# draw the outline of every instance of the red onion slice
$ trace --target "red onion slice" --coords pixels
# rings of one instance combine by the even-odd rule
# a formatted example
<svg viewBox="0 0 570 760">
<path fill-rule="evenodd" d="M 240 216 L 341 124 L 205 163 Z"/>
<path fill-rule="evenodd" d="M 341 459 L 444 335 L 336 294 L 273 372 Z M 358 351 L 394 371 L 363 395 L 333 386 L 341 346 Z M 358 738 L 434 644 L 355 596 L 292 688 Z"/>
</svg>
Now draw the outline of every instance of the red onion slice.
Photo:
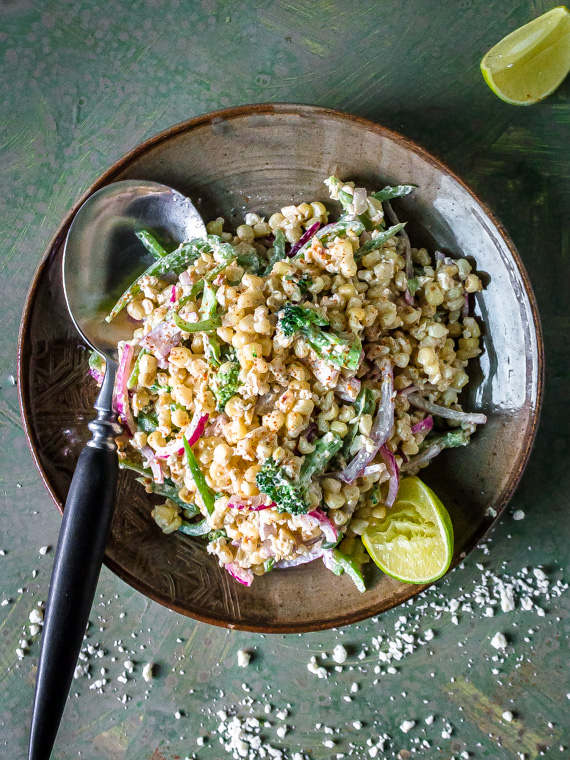
<svg viewBox="0 0 570 760">
<path fill-rule="evenodd" d="M 380 448 L 389 438 L 394 422 L 394 403 L 392 399 L 393 389 L 393 376 L 392 367 L 388 359 L 384 359 L 380 368 L 382 374 L 381 393 L 378 411 L 368 438 L 374 443 L 370 448 L 363 446 L 350 463 L 338 476 L 342 480 L 347 483 L 352 483 L 356 478 L 361 476 L 366 466 L 374 459 Z"/>
<path fill-rule="evenodd" d="M 171 291 L 170 299 L 170 303 L 174 303 L 176 300 L 176 285 L 173 285 Z"/>
<path fill-rule="evenodd" d="M 335 393 L 345 402 L 352 403 L 356 400 L 361 388 L 361 381 L 354 377 L 348 379 L 341 375 L 338 380 L 335 390 Z"/>
<path fill-rule="evenodd" d="M 179 283 L 183 286 L 189 286 L 193 284 L 192 279 L 188 271 L 189 270 L 184 270 L 179 276 Z"/>
<path fill-rule="evenodd" d="M 320 525 L 321 530 L 327 543 L 334 543 L 338 540 L 339 534 L 337 527 L 332 522 L 326 514 L 319 508 L 318 508 L 307 514 L 310 516 L 317 519 Z"/>
<path fill-rule="evenodd" d="M 433 415 L 439 416 L 446 419 L 454 420 L 460 422 L 476 424 L 486 424 L 487 418 L 484 414 L 474 413 L 469 413 L 452 409 L 435 404 L 415 393 L 408 395 L 408 399 L 411 405 L 415 407 L 423 410 Z"/>
<path fill-rule="evenodd" d="M 154 451 L 150 446 L 145 446 L 140 450 L 143 460 L 143 466 L 145 469 L 150 468 L 153 476 L 154 481 L 160 484 L 164 482 L 164 474 L 160 462 L 158 461 Z"/>
<path fill-rule="evenodd" d="M 89 375 L 100 385 L 102 385 L 104 378 L 104 373 L 96 368 L 91 366 L 90 366 L 88 370 Z"/>
<path fill-rule="evenodd" d="M 209 413 L 200 413 L 197 419 L 194 427 L 190 433 L 186 435 L 189 446 L 193 446 L 197 442 L 204 432 L 207 423 L 209 418 Z"/>
<path fill-rule="evenodd" d="M 318 432 L 318 427 L 315 422 L 311 422 L 305 431 L 304 435 L 308 443 L 312 443 L 316 437 Z"/>
<path fill-rule="evenodd" d="M 143 458 L 143 466 L 145 469 L 150 467 L 150 463 L 156 458 L 153 449 L 148 445 L 143 447 L 140 451 L 141 455 Z"/>
<path fill-rule="evenodd" d="M 396 499 L 399 488 L 399 469 L 394 456 L 390 451 L 385 444 L 380 447 L 380 453 L 390 476 L 388 494 L 385 502 L 387 507 L 391 507 Z"/>
<path fill-rule="evenodd" d="M 127 432 L 132 436 L 136 431 L 136 425 L 131 411 L 127 383 L 134 354 L 135 348 L 132 344 L 126 343 L 122 351 L 116 377 L 113 404 L 115 410 L 119 416 Z"/>
<path fill-rule="evenodd" d="M 321 225 L 320 221 L 315 223 L 315 224 L 308 228 L 298 241 L 293 245 L 288 253 L 288 257 L 293 257 L 314 235 L 319 229 Z"/>
<path fill-rule="evenodd" d="M 434 422 L 433 417 L 430 415 L 423 420 L 417 423 L 411 428 L 411 432 L 414 434 L 422 432 L 428 432 L 432 430 Z"/>
<path fill-rule="evenodd" d="M 164 474 L 160 463 L 156 458 L 149 463 L 151 470 L 153 474 L 153 479 L 156 483 L 161 484 L 164 482 Z"/>
<path fill-rule="evenodd" d="M 236 580 L 240 583 L 244 585 L 249 587 L 252 583 L 254 578 L 253 573 L 249 569 L 245 569 L 241 567 L 235 561 L 225 565 L 225 568 L 230 575 Z"/>
<path fill-rule="evenodd" d="M 141 347 L 146 349 L 158 357 L 165 360 L 172 348 L 179 344 L 181 339 L 181 331 L 177 326 L 168 321 L 162 321 L 145 336 L 140 342 Z"/>
<path fill-rule="evenodd" d="M 227 506 L 231 509 L 245 510 L 254 511 L 261 511 L 272 508 L 278 505 L 274 502 L 267 504 L 260 504 L 255 506 L 251 504 L 244 503 L 238 502 L 230 502 Z"/>
<path fill-rule="evenodd" d="M 274 565 L 276 569 L 285 569 L 294 567 L 314 561 L 323 555 L 323 550 L 320 542 L 318 543 L 306 554 L 297 557 L 291 560 L 282 560 Z"/>
<path fill-rule="evenodd" d="M 434 443 L 419 454 L 411 458 L 409 461 L 402 465 L 401 471 L 406 472 L 414 470 L 425 464 L 437 456 L 446 448 L 440 444 L 442 443 Z"/>
<path fill-rule="evenodd" d="M 327 549 L 329 550 L 324 550 L 322 555 L 323 563 L 327 569 L 333 571 L 333 568 L 336 567 L 335 563 L 333 562 L 332 555 L 332 549 Z"/>
<path fill-rule="evenodd" d="M 178 438 L 165 446 L 156 450 L 156 458 L 165 459 L 174 454 L 182 456 L 184 452 L 184 446 L 182 440 Z M 197 442 L 204 432 L 209 417 L 208 413 L 199 414 L 199 415 L 193 429 L 187 435 L 188 444 L 192 446 Z"/>
<path fill-rule="evenodd" d="M 406 388 L 397 391 L 397 395 L 402 396 L 406 396 L 410 394 L 411 393 L 417 392 L 418 390 L 417 386 L 416 386 L 412 384 Z"/>
</svg>

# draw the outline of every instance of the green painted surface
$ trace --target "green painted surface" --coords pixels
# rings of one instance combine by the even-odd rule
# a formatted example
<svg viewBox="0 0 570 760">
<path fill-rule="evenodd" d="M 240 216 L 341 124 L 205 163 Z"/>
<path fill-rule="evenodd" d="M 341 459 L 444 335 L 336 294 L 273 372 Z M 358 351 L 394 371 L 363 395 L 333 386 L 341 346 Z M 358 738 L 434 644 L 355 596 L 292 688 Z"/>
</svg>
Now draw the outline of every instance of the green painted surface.
<svg viewBox="0 0 570 760">
<path fill-rule="evenodd" d="M 38 547 L 55 544 L 60 521 L 27 452 L 13 383 L 18 323 L 28 285 L 40 256 L 64 213 L 103 169 L 142 139 L 178 121 L 215 108 L 247 102 L 292 101 L 335 107 L 377 120 L 420 142 L 460 173 L 501 218 L 517 244 L 533 282 L 543 320 L 547 359 L 546 403 L 535 451 L 512 505 L 492 536 L 488 555 L 478 550 L 427 598 L 458 597 L 480 580 L 484 569 L 512 574 L 526 566 L 543 566 L 553 583 L 563 576 L 570 542 L 568 453 L 570 257 L 569 223 L 569 81 L 543 104 L 529 108 L 511 108 L 490 93 L 477 70 L 480 58 L 501 36 L 552 6 L 542 0 L 333 2 L 213 2 L 113 2 L 0 0 L 0 196 L 2 329 L 0 333 L 0 438 L 2 443 L 0 541 L 0 606 L 0 756 L 24 758 L 38 646 L 36 635 L 21 662 L 15 653 L 34 604 L 46 597 L 53 550 L 41 557 Z M 456 621 L 428 606 L 414 623 L 417 605 L 338 632 L 271 638 L 216 629 L 179 617 L 142 598 L 104 569 L 87 642 L 100 645 L 105 655 L 89 657 L 91 677 L 75 680 L 54 758 L 165 760 L 194 755 L 206 759 L 228 756 L 214 735 L 202 749 L 195 742 L 219 724 L 215 711 L 232 704 L 245 716 L 242 700 L 250 695 L 258 717 L 266 700 L 279 709 L 291 704 L 285 739 L 276 738 L 276 715 L 264 732 L 273 744 L 324 758 L 353 749 L 353 757 L 369 757 L 366 740 L 388 733 L 387 756 L 414 749 L 423 757 L 457 758 L 465 749 L 476 758 L 570 757 L 568 595 L 540 601 L 546 615 L 518 610 L 487 617 L 458 609 Z M 381 631 L 391 632 L 404 612 L 421 634 L 433 627 L 436 638 L 397 663 L 397 674 L 374 675 L 378 657 L 370 642 Z M 350 657 L 342 673 L 334 673 L 331 657 L 325 661 L 331 677 L 320 680 L 305 668 L 311 654 L 331 653 L 337 642 L 346 644 Z M 510 641 L 505 662 L 493 662 L 489 638 L 503 631 Z M 248 669 L 237 668 L 235 652 L 242 647 L 255 653 Z M 136 666 L 126 685 L 116 681 L 128 656 Z M 150 685 L 140 677 L 144 662 L 156 662 L 156 677 Z M 398 728 L 405 718 L 419 722 L 407 735 Z M 319 723 L 341 730 L 332 737 L 314 726 Z M 100 693 L 89 686 L 105 676 L 109 680 Z M 511 514 L 521 508 L 527 517 L 515 523 Z M 511 724 L 500 718 L 506 709 L 515 713 Z M 432 713 L 437 719 L 429 727 L 422 720 Z M 428 738 L 429 749 L 414 742 Z M 321 742 L 333 738 L 336 750 Z"/>
</svg>

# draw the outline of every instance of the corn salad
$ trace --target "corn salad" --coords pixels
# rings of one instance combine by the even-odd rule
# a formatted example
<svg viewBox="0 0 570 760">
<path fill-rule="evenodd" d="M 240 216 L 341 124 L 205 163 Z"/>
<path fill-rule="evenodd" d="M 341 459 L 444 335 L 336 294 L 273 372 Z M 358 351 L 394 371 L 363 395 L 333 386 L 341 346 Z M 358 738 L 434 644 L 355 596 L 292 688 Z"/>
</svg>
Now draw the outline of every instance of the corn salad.
<svg viewBox="0 0 570 760">
<path fill-rule="evenodd" d="M 484 415 L 463 413 L 458 396 L 468 382 L 467 364 L 481 353 L 479 324 L 468 312 L 468 296 L 483 288 L 470 263 L 412 246 L 389 201 L 413 190 L 413 186 L 399 186 L 372 193 L 331 176 L 327 181 L 332 199 L 342 205 L 341 219 L 331 224 L 326 206 L 316 201 L 286 206 L 267 218 L 249 212 L 234 234 L 221 216 L 207 224 L 207 239 L 188 241 L 166 257 L 172 264 L 171 273 L 150 269 L 128 290 L 111 315 L 123 307 L 138 324 L 129 343 L 121 343 L 116 405 L 127 433 L 119 443 L 121 465 L 137 470 L 146 490 L 168 497 L 151 514 L 164 533 L 179 532 L 207 537 L 207 550 L 240 582 L 248 586 L 256 575 L 322 558 L 333 571 L 350 573 L 360 589 L 362 564 L 369 559 L 359 537 L 374 521 L 384 519 L 397 493 L 399 474 L 414 473 L 445 447 L 465 445 Z"/>
</svg>

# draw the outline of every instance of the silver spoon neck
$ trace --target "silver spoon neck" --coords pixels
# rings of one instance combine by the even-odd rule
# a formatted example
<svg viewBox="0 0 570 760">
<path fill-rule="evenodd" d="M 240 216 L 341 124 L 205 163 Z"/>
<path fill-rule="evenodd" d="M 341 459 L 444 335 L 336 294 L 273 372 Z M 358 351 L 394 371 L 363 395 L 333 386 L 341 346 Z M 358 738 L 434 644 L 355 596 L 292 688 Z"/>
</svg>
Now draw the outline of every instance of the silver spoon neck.
<svg viewBox="0 0 570 760">
<path fill-rule="evenodd" d="M 117 367 L 116 363 L 107 359 L 105 376 L 101 388 L 94 406 L 97 411 L 97 417 L 89 423 L 88 427 L 93 434 L 92 438 L 86 445 L 92 448 L 105 449 L 113 451 L 117 448 L 115 438 L 122 433 L 122 427 L 117 421 L 117 415 L 113 408 L 113 393 Z"/>
</svg>

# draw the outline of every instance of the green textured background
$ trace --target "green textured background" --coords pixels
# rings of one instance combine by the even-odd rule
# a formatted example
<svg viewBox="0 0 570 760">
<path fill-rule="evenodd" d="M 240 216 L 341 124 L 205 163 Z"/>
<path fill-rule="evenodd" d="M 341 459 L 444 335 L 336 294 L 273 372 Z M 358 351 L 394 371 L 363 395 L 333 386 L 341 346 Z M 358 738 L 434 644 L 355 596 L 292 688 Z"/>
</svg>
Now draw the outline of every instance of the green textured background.
<svg viewBox="0 0 570 760">
<path fill-rule="evenodd" d="M 570 116 L 568 81 L 544 103 L 526 109 L 507 106 L 488 91 L 477 67 L 482 56 L 501 36 L 552 7 L 544 1 L 406 0 L 221 2 L 180 0 L 120 2 L 0 0 L 0 210 L 2 329 L 0 333 L 0 418 L 2 507 L 0 523 L 0 598 L 11 601 L 0 608 L 0 755 L 11 760 L 25 755 L 38 641 L 20 663 L 14 653 L 32 605 L 46 597 L 53 550 L 40 557 L 38 547 L 55 544 L 60 519 L 41 482 L 25 445 L 14 384 L 18 324 L 28 285 L 42 253 L 63 215 L 100 172 L 141 140 L 181 120 L 216 108 L 248 102 L 279 101 L 310 103 L 346 110 L 375 120 L 418 141 L 460 173 L 505 224 L 525 261 L 538 299 L 546 343 L 546 399 L 535 451 L 512 504 L 493 534 L 488 557 L 477 551 L 440 588 L 454 597 L 480 577 L 475 561 L 496 572 L 541 564 L 554 578 L 568 575 L 570 469 L 568 465 L 570 250 L 568 221 Z M 437 630 L 430 658 L 424 648 L 404 659 L 397 674 L 374 685 L 371 655 L 361 662 L 354 657 L 380 628 L 392 631 L 401 609 L 338 633 L 267 637 L 215 629 L 178 616 L 143 598 L 103 569 L 90 637 L 108 653 L 90 671 L 107 668 L 113 681 L 99 695 L 85 678 L 76 681 L 53 758 L 169 760 L 197 752 L 195 736 L 217 726 L 207 710 L 244 699 L 244 681 L 257 701 L 270 692 L 275 705 L 291 704 L 290 731 L 280 744 L 326 758 L 354 743 L 354 757 L 367 757 L 365 740 L 385 731 L 393 738 L 390 753 L 413 748 L 412 738 L 427 736 L 433 746 L 420 756 L 451 759 L 463 751 L 480 758 L 569 757 L 568 594 L 546 606 L 546 617 L 511 612 L 491 619 L 461 615 L 458 625 L 427 612 L 420 628 Z M 365 665 L 368 673 L 346 670 L 325 682 L 307 672 L 309 654 L 332 650 L 338 639 L 348 646 L 352 665 Z M 488 638 L 501 629 L 515 645 L 499 676 L 492 676 Z M 135 677 L 124 687 L 116 682 L 122 659 L 114 643 L 121 639 L 137 651 Z M 341 729 L 337 751 L 324 748 L 316 720 Z M 434 712 L 436 723 L 405 735 L 397 729 L 402 719 L 420 719 Z M 249 669 L 236 668 L 236 650 L 246 647 L 256 652 Z M 150 660 L 158 664 L 151 690 L 140 677 L 141 664 Z M 205 760 L 226 756 L 216 742 L 197 753 Z M 341 699 L 355 679 L 361 688 L 350 703 Z M 442 717 L 454 724 L 451 738 L 441 738 Z M 514 710 L 517 719 L 509 725 L 499 719 L 504 708 Z M 527 519 L 513 523 L 510 511 L 523 508 Z M 529 624 L 535 631 L 530 645 L 522 636 Z M 125 707 L 116 700 L 125 692 L 132 698 Z M 357 733 L 350 724 L 358 718 L 365 726 Z"/>
</svg>

